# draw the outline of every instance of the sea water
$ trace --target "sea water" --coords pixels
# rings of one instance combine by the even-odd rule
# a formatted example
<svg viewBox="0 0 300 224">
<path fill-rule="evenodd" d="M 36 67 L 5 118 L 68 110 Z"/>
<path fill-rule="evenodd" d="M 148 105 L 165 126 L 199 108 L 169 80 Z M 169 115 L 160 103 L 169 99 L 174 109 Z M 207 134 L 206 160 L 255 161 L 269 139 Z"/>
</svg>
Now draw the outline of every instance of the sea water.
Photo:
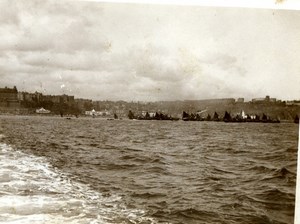
<svg viewBox="0 0 300 224">
<path fill-rule="evenodd" d="M 298 125 L 291 123 L 270 124 L 256 123 L 192 122 L 174 121 L 152 121 L 108 120 L 88 118 L 73 118 L 69 120 L 60 117 L 16 116 L 0 116 L 0 222 L 7 223 L 292 223 L 294 215 L 296 176 Z"/>
</svg>

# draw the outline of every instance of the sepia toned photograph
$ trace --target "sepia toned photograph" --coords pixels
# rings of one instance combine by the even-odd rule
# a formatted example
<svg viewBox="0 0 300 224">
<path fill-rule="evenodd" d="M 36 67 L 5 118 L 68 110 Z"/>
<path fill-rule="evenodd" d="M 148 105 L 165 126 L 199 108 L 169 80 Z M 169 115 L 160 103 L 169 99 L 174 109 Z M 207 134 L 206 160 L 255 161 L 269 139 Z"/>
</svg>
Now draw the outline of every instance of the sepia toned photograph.
<svg viewBox="0 0 300 224">
<path fill-rule="evenodd" d="M 26 0 L 0 0 L 0 223 L 29 224 L 208 224 L 289 224 L 295 221 L 298 138 L 299 134 L 300 99 L 300 10 L 279 8 L 285 1 L 276 1 L 273 8 L 233 7 L 199 5 L 90 1 Z"/>
</svg>

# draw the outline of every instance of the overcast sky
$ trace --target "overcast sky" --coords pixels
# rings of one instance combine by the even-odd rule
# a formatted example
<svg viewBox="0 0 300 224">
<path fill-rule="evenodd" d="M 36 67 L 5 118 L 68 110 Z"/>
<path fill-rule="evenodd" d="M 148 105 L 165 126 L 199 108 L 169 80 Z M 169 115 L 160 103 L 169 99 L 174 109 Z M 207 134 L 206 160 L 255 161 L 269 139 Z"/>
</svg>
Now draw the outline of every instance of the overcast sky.
<svg viewBox="0 0 300 224">
<path fill-rule="evenodd" d="M 17 85 L 19 91 L 40 92 L 47 94 L 64 94 L 73 95 L 77 98 L 87 98 L 103 100 L 151 101 L 162 100 L 207 99 L 207 98 L 244 97 L 248 99 L 268 95 L 282 99 L 300 99 L 300 11 L 262 9 L 218 8 L 195 6 L 181 6 L 87 2 L 31 1 L 6 1 L 0 0 L 0 87 Z"/>
</svg>

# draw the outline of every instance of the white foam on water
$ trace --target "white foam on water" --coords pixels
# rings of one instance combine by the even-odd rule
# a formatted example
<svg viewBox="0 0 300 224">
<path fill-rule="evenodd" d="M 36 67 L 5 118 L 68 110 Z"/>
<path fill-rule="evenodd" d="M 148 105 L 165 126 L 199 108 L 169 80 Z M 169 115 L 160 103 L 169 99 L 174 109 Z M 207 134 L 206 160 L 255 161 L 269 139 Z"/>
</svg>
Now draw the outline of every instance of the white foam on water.
<svg viewBox="0 0 300 224">
<path fill-rule="evenodd" d="M 145 212 L 141 210 L 126 208 L 122 202 L 122 198 L 116 195 L 108 197 L 104 197 L 100 193 L 93 190 L 87 185 L 81 183 L 74 180 L 69 176 L 52 167 L 45 158 L 27 154 L 20 151 L 15 150 L 10 146 L 0 143 L 0 223 L 39 223 L 94 223 L 156 223 L 155 220 L 145 216 Z"/>
</svg>

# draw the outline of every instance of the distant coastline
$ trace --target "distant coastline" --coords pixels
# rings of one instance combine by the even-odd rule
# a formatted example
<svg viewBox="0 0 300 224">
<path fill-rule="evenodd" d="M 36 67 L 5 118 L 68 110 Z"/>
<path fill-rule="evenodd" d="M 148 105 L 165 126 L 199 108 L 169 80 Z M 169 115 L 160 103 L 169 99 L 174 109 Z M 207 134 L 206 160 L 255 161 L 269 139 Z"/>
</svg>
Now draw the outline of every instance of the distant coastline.
<svg viewBox="0 0 300 224">
<path fill-rule="evenodd" d="M 268 96 L 261 98 L 255 98 L 247 102 L 242 98 L 231 98 L 217 99 L 173 101 L 141 102 L 111 101 L 94 101 L 90 99 L 79 99 L 65 94 L 61 95 L 47 95 L 37 92 L 33 93 L 25 92 L 18 92 L 16 85 L 12 88 L 5 87 L 0 89 L 0 114 L 21 115 L 36 115 L 36 111 L 40 109 L 45 110 L 50 110 L 49 114 L 43 114 L 40 116 L 87 116 L 85 112 L 95 110 L 99 116 L 96 117 L 111 118 L 114 116 L 121 118 L 127 118 L 130 110 L 138 117 L 142 117 L 147 112 L 152 114 L 159 113 L 167 115 L 174 118 L 182 118 L 183 111 L 189 114 L 197 114 L 201 111 L 205 112 L 200 114 L 203 117 L 212 116 L 216 112 L 222 116 L 227 112 L 231 116 L 235 116 L 243 111 L 247 114 L 252 115 L 256 115 L 262 117 L 264 113 L 273 119 L 277 119 L 281 121 L 293 121 L 295 117 L 300 115 L 300 100 L 284 101 Z"/>
</svg>

